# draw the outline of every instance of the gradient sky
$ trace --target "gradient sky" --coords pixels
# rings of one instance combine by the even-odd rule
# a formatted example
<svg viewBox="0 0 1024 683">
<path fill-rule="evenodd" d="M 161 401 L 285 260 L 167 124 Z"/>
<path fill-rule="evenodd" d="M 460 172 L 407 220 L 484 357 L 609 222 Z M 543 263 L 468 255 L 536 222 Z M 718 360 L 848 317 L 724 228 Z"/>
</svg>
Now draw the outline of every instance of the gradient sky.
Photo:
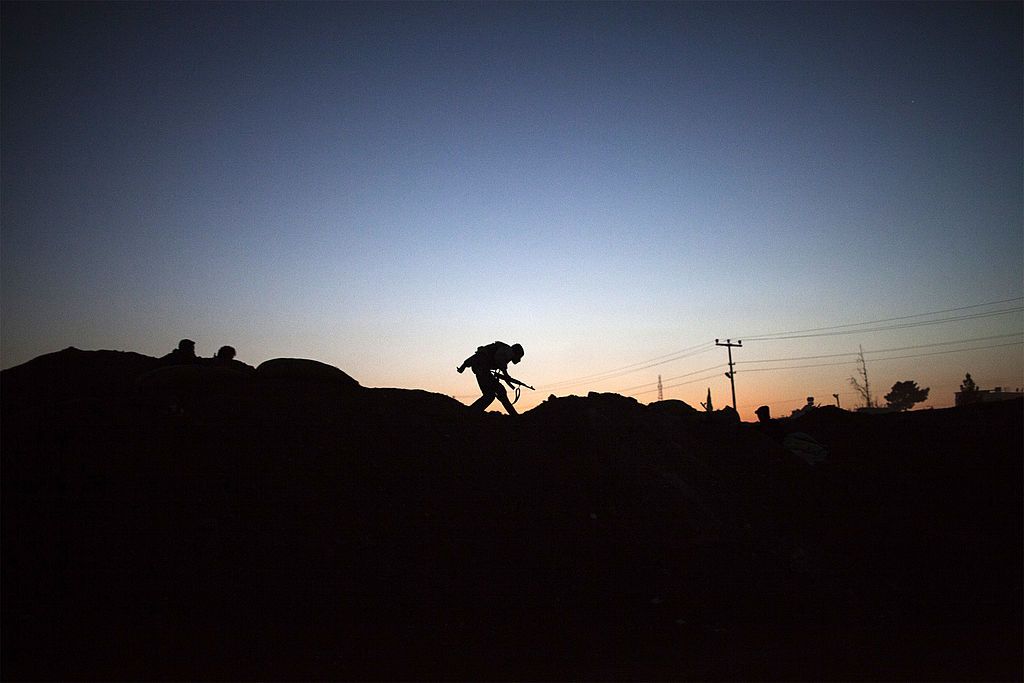
<svg viewBox="0 0 1024 683">
<path fill-rule="evenodd" d="M 906 378 L 933 388 L 929 406 L 948 406 L 966 371 L 983 387 L 1024 385 L 1024 259 L 1021 4 L 692 3 L 672 4 L 3 3 L 2 8 L 2 179 L 0 363 L 5 368 L 68 346 L 165 354 L 187 335 L 205 357 L 230 343 L 250 365 L 275 357 L 309 357 L 337 365 L 367 386 L 422 388 L 473 401 L 476 382 L 453 368 L 479 345 L 498 339 L 523 343 L 527 356 L 512 373 L 539 387 L 519 404 L 527 409 L 550 394 L 620 391 L 653 401 L 658 374 L 667 378 L 665 396 L 698 405 L 710 387 L 717 407 L 730 402 L 722 340 L 897 318 L 897 323 L 840 328 L 846 334 L 744 342 L 736 351 L 738 404 L 745 420 L 763 403 L 786 415 L 808 395 L 852 407 L 853 354 L 863 345 L 877 394 Z"/>
</svg>

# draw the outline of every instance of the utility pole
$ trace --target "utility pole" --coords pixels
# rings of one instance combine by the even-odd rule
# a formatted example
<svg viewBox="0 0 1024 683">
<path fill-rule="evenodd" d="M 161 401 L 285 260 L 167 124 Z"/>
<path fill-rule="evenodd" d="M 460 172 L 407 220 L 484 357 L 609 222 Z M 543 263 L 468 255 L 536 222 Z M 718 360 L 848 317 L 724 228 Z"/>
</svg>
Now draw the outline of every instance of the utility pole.
<svg viewBox="0 0 1024 683">
<path fill-rule="evenodd" d="M 658 401 L 663 401 L 663 388 L 661 375 L 659 373 L 658 378 L 657 389 L 658 397 Z"/>
<path fill-rule="evenodd" d="M 715 344 L 718 346 L 725 346 L 728 350 L 728 358 L 729 372 L 725 373 L 725 376 L 729 378 L 731 383 L 733 408 L 738 413 L 736 401 L 734 377 L 735 373 L 734 368 L 734 364 L 732 359 L 731 350 L 734 347 L 742 347 L 742 343 L 740 339 L 736 343 L 732 343 L 730 339 L 727 339 L 725 343 L 720 342 L 716 337 Z"/>
</svg>

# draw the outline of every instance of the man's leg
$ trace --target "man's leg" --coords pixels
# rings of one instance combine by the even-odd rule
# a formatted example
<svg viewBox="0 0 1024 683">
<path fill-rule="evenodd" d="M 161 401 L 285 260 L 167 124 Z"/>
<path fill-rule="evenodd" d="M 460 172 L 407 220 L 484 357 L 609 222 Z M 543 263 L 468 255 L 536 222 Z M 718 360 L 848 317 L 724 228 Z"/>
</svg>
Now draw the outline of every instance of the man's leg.
<svg viewBox="0 0 1024 683">
<path fill-rule="evenodd" d="M 518 414 L 513 404 L 509 401 L 506 390 L 499 382 L 497 385 L 497 397 L 499 401 L 505 408 L 509 415 L 518 415 Z"/>
<path fill-rule="evenodd" d="M 470 408 L 482 412 L 486 411 L 487 407 L 493 402 L 494 398 L 493 394 L 485 394 L 478 399 L 470 406 Z"/>
<path fill-rule="evenodd" d="M 483 413 L 493 401 L 495 397 L 495 384 L 497 383 L 489 371 L 478 371 L 474 369 L 475 374 L 482 394 L 481 398 L 474 402 L 470 407 Z"/>
</svg>

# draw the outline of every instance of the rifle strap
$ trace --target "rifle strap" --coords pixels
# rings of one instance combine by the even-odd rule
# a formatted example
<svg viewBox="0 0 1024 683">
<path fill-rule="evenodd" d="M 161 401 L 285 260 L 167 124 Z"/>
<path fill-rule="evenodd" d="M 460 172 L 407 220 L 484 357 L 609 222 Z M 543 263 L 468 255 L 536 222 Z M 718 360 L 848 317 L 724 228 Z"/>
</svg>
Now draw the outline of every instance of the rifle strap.
<svg viewBox="0 0 1024 683">
<path fill-rule="evenodd" d="M 514 385 L 507 382 L 512 390 L 513 389 L 515 397 L 511 404 L 514 405 L 519 400 L 521 393 L 521 387 L 518 385 Z M 491 374 L 499 384 L 499 387 L 502 380 L 501 376 L 496 371 L 492 370 Z"/>
</svg>

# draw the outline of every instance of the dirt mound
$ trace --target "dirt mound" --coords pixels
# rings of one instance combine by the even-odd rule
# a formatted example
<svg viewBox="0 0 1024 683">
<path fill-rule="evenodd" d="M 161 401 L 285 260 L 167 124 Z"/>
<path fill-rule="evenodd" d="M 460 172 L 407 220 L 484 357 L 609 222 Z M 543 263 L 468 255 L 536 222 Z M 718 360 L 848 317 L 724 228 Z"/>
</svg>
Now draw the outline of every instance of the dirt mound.
<svg viewBox="0 0 1024 683">
<path fill-rule="evenodd" d="M 157 359 L 132 352 L 103 350 L 85 351 L 70 347 L 61 351 L 40 356 L 26 363 L 0 372 L 0 398 L 5 416 L 20 409 L 75 400 L 123 397 L 133 391 L 135 378 L 159 366 Z"/>
<path fill-rule="evenodd" d="M 302 382 L 318 382 L 331 383 L 351 388 L 355 388 L 359 386 L 358 382 L 337 367 L 316 360 L 293 358 L 276 358 L 261 363 L 256 370 L 258 377 L 262 379 Z"/>
<path fill-rule="evenodd" d="M 7 679 L 207 679 L 584 679 L 955 678 L 1020 679 L 1022 403 L 873 416 L 825 410 L 765 427 L 716 418 L 677 402 L 642 403 L 610 393 L 550 399 L 518 418 L 473 412 L 450 398 L 417 390 L 357 388 L 342 380 L 254 378 L 226 394 L 203 392 L 181 410 L 170 411 L 125 389 L 156 360 L 99 351 L 66 355 L 0 374 L 5 398 L 2 426 L 3 661 Z M 828 460 L 811 466 L 783 445 L 797 431 L 828 450 Z M 116 364 L 118 379 L 74 380 L 75 391 L 52 389 L 57 369 L 79 378 Z M 67 403 L 68 396 L 104 393 L 105 400 Z"/>
</svg>

